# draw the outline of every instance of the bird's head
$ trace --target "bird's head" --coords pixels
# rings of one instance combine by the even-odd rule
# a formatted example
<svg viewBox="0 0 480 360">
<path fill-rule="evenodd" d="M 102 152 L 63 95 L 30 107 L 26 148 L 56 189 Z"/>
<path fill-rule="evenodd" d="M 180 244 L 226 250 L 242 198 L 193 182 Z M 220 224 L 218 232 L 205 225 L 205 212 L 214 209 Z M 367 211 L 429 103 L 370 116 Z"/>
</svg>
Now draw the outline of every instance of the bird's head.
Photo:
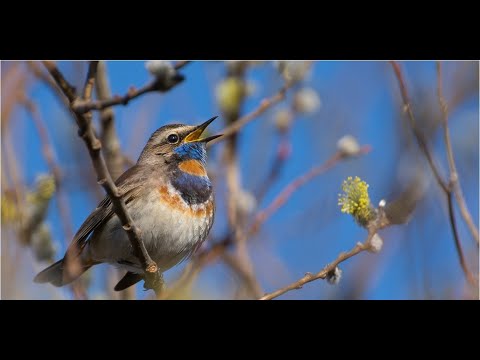
<svg viewBox="0 0 480 360">
<path fill-rule="evenodd" d="M 206 145 L 208 142 L 221 136 L 222 135 L 216 135 L 203 138 L 201 136 L 207 126 L 217 118 L 216 116 L 197 126 L 193 126 L 181 124 L 175 124 L 163 126 L 154 132 L 147 143 L 140 156 L 138 162 L 139 165 L 152 165 L 164 163 L 170 164 L 186 162 L 191 160 L 193 165 L 193 160 L 205 166 L 206 158 Z"/>
</svg>

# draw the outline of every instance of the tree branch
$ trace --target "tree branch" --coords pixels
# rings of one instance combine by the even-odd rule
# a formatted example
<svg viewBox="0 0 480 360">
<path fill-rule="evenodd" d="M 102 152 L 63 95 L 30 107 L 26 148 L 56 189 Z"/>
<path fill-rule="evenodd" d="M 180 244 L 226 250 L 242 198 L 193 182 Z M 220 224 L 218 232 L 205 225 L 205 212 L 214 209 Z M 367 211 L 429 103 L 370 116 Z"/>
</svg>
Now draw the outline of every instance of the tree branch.
<svg viewBox="0 0 480 360">
<path fill-rule="evenodd" d="M 41 115 L 37 106 L 34 102 L 27 98 L 23 98 L 22 101 L 26 109 L 27 109 L 31 116 L 33 123 L 37 130 L 41 144 L 43 155 L 50 170 L 54 178 L 57 190 L 57 204 L 62 222 L 64 232 L 65 240 L 72 238 L 73 232 L 71 222 L 70 208 L 68 206 L 68 201 L 63 190 L 62 173 L 61 169 L 55 159 L 53 148 L 49 138 L 47 130 Z"/>
<path fill-rule="evenodd" d="M 459 206 L 461 214 L 478 246 L 480 244 L 479 237 L 479 233 L 474 223 L 471 215 L 466 204 L 460 184 L 453 153 L 448 125 L 448 107 L 445 99 L 443 95 L 442 84 L 442 73 L 441 62 L 437 60 L 437 93 L 440 107 L 443 117 L 443 121 L 442 121 L 444 133 L 444 139 L 446 147 L 448 161 L 450 172 L 450 181 L 454 195 Z"/>
<path fill-rule="evenodd" d="M 315 274 L 311 273 L 306 273 L 303 277 L 296 281 L 280 289 L 270 293 L 264 295 L 258 300 L 271 300 L 280 296 L 292 290 L 300 289 L 306 284 L 313 281 L 320 279 L 325 279 L 329 273 L 335 270 L 338 265 L 344 261 L 366 250 L 370 247 L 365 244 L 358 242 L 350 251 L 341 253 L 334 261 L 326 266 L 319 272 Z"/>
<path fill-rule="evenodd" d="M 151 92 L 163 92 L 168 90 L 185 79 L 182 75 L 176 74 L 173 82 L 166 81 L 164 78 L 157 77 L 147 84 L 138 89 L 131 87 L 124 96 L 119 96 L 117 95 L 111 98 L 93 101 L 84 99 L 83 100 L 79 100 L 71 107 L 75 112 L 82 114 L 94 110 L 102 110 L 112 106 L 121 105 L 127 105 L 132 100 L 144 94 Z M 188 64 L 188 61 L 183 61 L 174 66 L 175 70 L 179 69 Z"/>
<path fill-rule="evenodd" d="M 448 192 L 448 186 L 443 180 L 441 176 L 432 154 L 428 147 L 427 142 L 423 135 L 417 127 L 416 122 L 410 102 L 405 82 L 400 66 L 394 61 L 390 61 L 398 81 L 402 97 L 404 104 L 404 109 L 406 113 L 407 111 L 409 121 L 415 137 L 420 148 L 426 157 L 430 167 L 434 175 L 437 182 L 444 192 Z"/>
<path fill-rule="evenodd" d="M 326 266 L 316 274 L 308 273 L 300 279 L 276 291 L 264 295 L 258 300 L 271 300 L 292 290 L 299 289 L 304 285 L 310 282 L 320 279 L 325 279 L 336 270 L 339 264 L 362 252 L 367 251 L 377 252 L 371 242 L 376 233 L 380 230 L 391 225 L 385 213 L 383 208 L 379 208 L 378 210 L 376 219 L 371 222 L 367 227 L 368 233 L 366 240 L 362 243 L 358 242 L 350 251 L 341 253 L 334 261 Z"/>
<path fill-rule="evenodd" d="M 43 61 L 44 65 L 55 80 L 60 88 L 70 101 L 70 107 L 75 115 L 75 119 L 79 128 L 79 135 L 85 143 L 89 152 L 97 177 L 98 182 L 104 189 L 111 200 L 114 212 L 118 216 L 123 228 L 126 232 L 131 243 L 135 254 L 139 259 L 142 266 L 145 271 L 146 279 L 146 283 L 155 284 L 160 283 L 157 265 L 150 257 L 140 236 L 140 230 L 135 225 L 131 217 L 126 208 L 125 203 L 118 189 L 114 183 L 107 168 L 101 152 L 101 143 L 96 136 L 90 119 L 82 113 L 78 113 L 73 109 L 73 105 L 78 98 L 74 89 L 66 80 L 60 72 L 54 62 L 50 61 Z M 98 61 L 92 61 L 89 66 L 87 77 L 86 88 L 94 81 L 98 64 Z M 92 95 L 87 88 L 84 92 L 85 95 Z M 158 289 L 155 288 L 156 293 Z"/>
<path fill-rule="evenodd" d="M 455 244 L 461 266 L 467 280 L 474 288 L 477 284 L 473 276 L 465 262 L 464 254 L 456 227 L 455 216 L 451 202 L 451 185 L 446 183 L 441 177 L 438 169 L 436 165 L 431 152 L 423 135 L 417 127 L 415 119 L 402 72 L 399 65 L 394 61 L 390 61 L 398 81 L 403 101 L 413 133 L 422 152 L 426 158 L 438 184 L 441 188 L 447 198 L 448 204 L 449 218 Z"/>
<path fill-rule="evenodd" d="M 118 179 L 123 172 L 124 168 L 124 159 L 121 152 L 120 143 L 116 132 L 114 111 L 111 107 L 100 110 L 100 123 L 101 127 L 100 138 L 103 146 L 105 161 L 108 169 L 113 179 Z M 97 100 L 104 100 L 111 97 L 111 93 L 107 69 L 105 61 L 100 61 L 97 70 L 97 78 L 95 84 Z M 119 292 L 115 292 L 112 285 L 111 290 L 112 298 L 118 298 L 124 300 L 128 300 L 135 299 L 135 287 L 133 286 Z M 118 281 L 126 272 L 122 269 L 116 269 L 108 274 L 116 278 L 111 281 Z"/>
</svg>

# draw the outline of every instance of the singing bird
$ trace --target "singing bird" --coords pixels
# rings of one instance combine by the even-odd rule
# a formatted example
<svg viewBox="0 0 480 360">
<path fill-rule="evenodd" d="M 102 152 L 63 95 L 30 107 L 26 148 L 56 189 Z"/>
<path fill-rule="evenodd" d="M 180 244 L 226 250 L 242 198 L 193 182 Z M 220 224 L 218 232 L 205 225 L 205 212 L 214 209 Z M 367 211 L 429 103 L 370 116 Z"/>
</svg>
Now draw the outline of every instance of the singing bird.
<svg viewBox="0 0 480 360">
<path fill-rule="evenodd" d="M 206 143 L 222 135 L 201 138 L 202 133 L 211 122 L 217 118 L 216 116 L 197 126 L 177 124 L 163 126 L 153 133 L 144 148 L 136 164 L 125 172 L 117 179 L 116 184 L 125 201 L 126 207 L 134 222 L 141 231 L 141 237 L 150 256 L 157 264 L 160 271 L 164 272 L 192 255 L 206 239 L 213 223 L 215 210 L 212 186 L 206 171 Z M 77 232 L 63 258 L 40 272 L 33 280 L 38 283 L 50 283 L 58 287 L 69 284 L 94 265 L 108 263 L 127 270 L 126 274 L 115 287 L 116 291 L 123 290 L 144 279 L 144 272 L 119 219 L 114 212 L 110 198 L 106 196 L 86 219 Z"/>
</svg>

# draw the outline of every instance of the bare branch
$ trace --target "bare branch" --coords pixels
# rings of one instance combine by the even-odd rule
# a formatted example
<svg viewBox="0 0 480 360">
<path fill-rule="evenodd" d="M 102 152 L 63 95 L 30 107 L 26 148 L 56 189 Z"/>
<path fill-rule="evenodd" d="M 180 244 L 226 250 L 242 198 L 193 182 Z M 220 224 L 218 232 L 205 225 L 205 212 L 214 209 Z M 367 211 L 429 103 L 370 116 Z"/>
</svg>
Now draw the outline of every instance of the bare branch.
<svg viewBox="0 0 480 360">
<path fill-rule="evenodd" d="M 76 98 L 76 89 L 65 79 L 63 75 L 59 70 L 54 62 L 50 61 L 43 61 L 44 66 L 45 66 L 65 96 L 66 96 L 70 103 L 70 106 Z"/>
<path fill-rule="evenodd" d="M 452 231 L 456 248 L 461 266 L 467 280 L 473 287 L 477 286 L 476 281 L 472 281 L 474 278 L 466 264 L 464 254 L 456 227 L 455 216 L 453 207 L 451 203 L 451 185 L 444 182 L 436 165 L 431 152 L 423 135 L 417 127 L 412 108 L 409 98 L 403 75 L 399 65 L 394 61 L 389 62 L 392 66 L 398 81 L 403 100 L 413 133 L 422 152 L 426 157 L 437 182 L 443 191 L 447 198 L 448 204 L 449 218 Z"/>
<path fill-rule="evenodd" d="M 305 284 L 320 279 L 325 279 L 336 270 L 339 264 L 364 251 L 368 251 L 377 252 L 373 243 L 372 245 L 372 240 L 375 235 L 380 230 L 391 225 L 382 208 L 379 208 L 376 219 L 367 225 L 368 233 L 366 240 L 362 243 L 358 242 L 350 251 L 341 253 L 334 261 L 326 266 L 319 272 L 315 274 L 308 273 L 300 279 L 276 291 L 264 295 L 258 300 L 271 300 L 292 290 L 299 289 Z"/>
<path fill-rule="evenodd" d="M 100 110 L 100 122 L 101 128 L 100 137 L 103 147 L 106 165 L 113 179 L 116 179 L 123 173 L 125 161 L 121 152 L 120 143 L 116 132 L 114 111 L 111 107 Z M 100 61 L 97 70 L 97 78 L 95 84 L 97 100 L 105 100 L 111 97 L 111 93 L 107 69 L 105 61 Z M 120 292 L 114 292 L 114 298 L 119 298 L 123 300 L 135 299 L 135 287 L 132 286 Z M 109 273 L 109 281 L 115 275 L 124 276 L 124 270 L 120 269 L 116 269 Z M 117 282 L 121 279 L 118 277 Z M 112 290 L 113 293 L 113 285 Z"/>
<path fill-rule="evenodd" d="M 303 277 L 296 281 L 280 289 L 270 293 L 264 295 L 258 300 L 271 300 L 280 296 L 292 290 L 301 289 L 303 285 L 316 280 L 321 279 L 325 279 L 330 272 L 334 271 L 337 266 L 344 261 L 368 249 L 368 245 L 359 242 L 350 251 L 341 253 L 334 261 L 326 266 L 319 272 L 315 274 L 310 273 L 306 273 Z M 370 234 L 368 239 L 371 238 Z"/>
<path fill-rule="evenodd" d="M 478 286 L 478 282 L 475 278 L 472 273 L 469 269 L 467 264 L 465 258 L 461 245 L 459 237 L 455 218 L 454 214 L 453 203 L 452 192 L 448 192 L 447 194 L 448 208 L 449 218 L 452 230 L 454 237 L 456 249 L 459 256 L 459 260 L 463 271 L 468 281 L 472 287 Z"/>
<path fill-rule="evenodd" d="M 63 191 L 62 172 L 54 156 L 54 151 L 48 135 L 46 127 L 38 108 L 34 102 L 24 97 L 23 102 L 24 105 L 31 115 L 33 123 L 37 130 L 42 148 L 42 152 L 48 166 L 54 178 L 57 190 L 57 204 L 64 231 L 64 240 L 71 239 L 73 234 L 70 210 L 65 192 Z"/>
<path fill-rule="evenodd" d="M 192 62 L 188 60 L 182 60 L 177 62 L 176 62 L 174 66 L 175 70 L 178 70 L 182 68 Z"/>
<path fill-rule="evenodd" d="M 157 77 L 149 83 L 138 89 L 131 87 L 124 96 L 119 96 L 117 95 L 111 98 L 93 101 L 84 99 L 76 102 L 72 107 L 74 111 L 80 114 L 93 110 L 102 110 L 109 107 L 119 105 L 127 105 L 132 100 L 144 94 L 151 92 L 163 92 L 168 90 L 185 79 L 180 74 L 176 74 L 173 82 L 166 82 L 165 79 Z M 186 65 L 189 61 L 183 61 L 173 67 L 177 70 Z"/>
<path fill-rule="evenodd" d="M 69 100 L 74 115 L 79 128 L 79 136 L 81 136 L 85 143 L 89 152 L 97 177 L 98 182 L 104 189 L 112 201 L 113 209 L 120 221 L 124 230 L 126 231 L 135 253 L 139 259 L 146 275 L 146 282 L 157 284 L 159 282 L 157 278 L 158 270 L 156 263 L 150 257 L 140 236 L 140 230 L 135 225 L 131 217 L 126 208 L 125 203 L 118 189 L 115 185 L 106 166 L 105 161 L 101 152 L 101 143 L 96 136 L 90 120 L 84 114 L 73 111 L 73 105 L 77 98 L 76 93 L 72 87 L 65 79 L 58 69 L 54 62 L 48 61 L 43 61 L 45 66 Z M 87 79 L 87 86 L 89 83 L 89 79 L 95 78 L 96 70 L 98 62 L 94 61 L 90 63 Z M 85 90 L 83 94 L 89 94 Z"/>
<path fill-rule="evenodd" d="M 409 99 L 408 92 L 406 87 L 404 78 L 400 66 L 394 60 L 389 63 L 392 65 L 393 69 L 398 81 L 402 97 L 404 104 L 404 110 L 407 112 L 409 121 L 415 137 L 417 141 L 420 148 L 426 157 L 430 167 L 434 175 L 437 182 L 444 192 L 448 192 L 448 186 L 443 180 L 441 176 L 432 154 L 428 147 L 427 142 L 423 135 L 417 127 L 411 104 Z"/>
<path fill-rule="evenodd" d="M 125 161 L 120 149 L 120 145 L 115 126 L 115 118 L 113 108 L 106 108 L 100 111 L 100 123 L 101 127 L 100 138 L 103 146 L 105 159 L 108 169 L 113 179 L 117 179 L 123 172 Z M 96 93 L 99 100 L 104 100 L 110 98 L 111 94 L 106 64 L 103 60 L 98 65 L 96 87 Z M 133 166 L 135 162 L 134 162 L 128 166 Z"/>
<path fill-rule="evenodd" d="M 446 146 L 448 161 L 450 172 L 450 180 L 453 192 L 460 209 L 461 214 L 478 246 L 479 242 L 479 233 L 474 223 L 471 215 L 469 211 L 461 188 L 458 174 L 455 163 L 448 125 L 448 107 L 445 99 L 443 95 L 442 84 L 442 73 L 441 62 L 437 60 L 437 92 L 439 103 L 443 117 L 444 140 Z"/>
</svg>

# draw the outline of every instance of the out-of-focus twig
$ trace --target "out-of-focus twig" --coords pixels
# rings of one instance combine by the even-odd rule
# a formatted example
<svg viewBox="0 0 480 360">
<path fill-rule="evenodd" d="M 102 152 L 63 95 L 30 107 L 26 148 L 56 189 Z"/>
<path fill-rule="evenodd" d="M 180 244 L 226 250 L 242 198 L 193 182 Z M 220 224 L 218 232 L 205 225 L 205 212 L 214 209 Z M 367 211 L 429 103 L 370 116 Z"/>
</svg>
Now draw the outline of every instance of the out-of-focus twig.
<svg viewBox="0 0 480 360">
<path fill-rule="evenodd" d="M 117 179 L 123 172 L 124 159 L 121 152 L 119 141 L 115 126 L 115 120 L 113 108 L 106 108 L 100 111 L 100 122 L 101 128 L 100 137 L 104 150 L 106 165 L 113 179 Z M 111 93 L 107 70 L 105 61 L 100 61 L 98 65 L 97 74 L 97 80 L 95 84 L 96 88 L 96 93 L 99 100 L 104 100 L 110 98 Z"/>
<path fill-rule="evenodd" d="M 14 62 L 6 70 L 3 68 L 2 84 L 1 123 L 1 128 L 2 136 L 8 126 L 12 111 L 15 107 L 18 94 L 22 92 L 25 86 L 26 81 L 25 76 L 19 68 L 20 62 Z"/>
<path fill-rule="evenodd" d="M 113 179 L 117 179 L 123 172 L 124 166 L 124 159 L 120 149 L 120 145 L 115 126 L 115 120 L 113 108 L 106 108 L 100 111 L 100 121 L 101 129 L 100 138 L 103 146 L 106 164 L 109 171 Z M 106 64 L 104 61 L 100 61 L 97 70 L 97 80 L 95 83 L 97 99 L 104 100 L 111 97 L 111 93 L 107 70 Z M 126 300 L 135 298 L 135 287 L 131 286 L 118 294 L 120 298 Z M 115 273 L 123 276 L 124 271 L 118 269 Z"/>
<path fill-rule="evenodd" d="M 249 255 L 246 242 L 247 238 L 245 231 L 246 216 L 239 209 L 238 205 L 242 190 L 241 187 L 241 180 L 238 161 L 238 134 L 234 134 L 227 139 L 224 149 L 223 157 L 225 166 L 226 184 L 228 192 L 226 197 L 227 203 L 227 216 L 229 225 L 233 232 L 233 238 L 236 246 L 233 255 L 225 259 L 227 264 L 238 274 L 244 285 L 248 293 L 254 298 L 258 297 L 262 290 L 255 276 L 252 262 Z M 228 106 L 221 101 L 219 105 L 222 109 L 226 123 L 232 126 L 238 122 L 240 117 L 241 108 L 246 96 L 246 88 L 245 73 L 247 66 L 247 62 L 241 62 L 236 66 L 232 66 L 228 67 L 228 73 L 223 83 L 224 85 L 231 86 L 230 93 L 225 94 L 231 96 L 232 103 Z"/>
<path fill-rule="evenodd" d="M 68 100 L 63 92 L 59 88 L 53 78 L 41 68 L 40 63 L 35 61 L 27 61 L 27 65 L 37 79 L 41 81 L 49 87 L 57 96 L 56 98 L 64 105 L 67 110 L 71 109 L 70 108 Z"/>
<path fill-rule="evenodd" d="M 460 264 L 467 280 L 472 287 L 478 286 L 477 282 L 466 264 L 464 254 L 456 227 L 455 216 L 451 202 L 451 195 L 452 189 L 451 184 L 446 183 L 441 177 L 439 169 L 434 160 L 433 155 L 428 146 L 427 142 L 417 125 L 413 112 L 405 82 L 401 69 L 398 63 L 394 61 L 389 62 L 392 66 L 399 85 L 405 109 L 408 115 L 409 122 L 420 149 L 427 159 L 430 167 L 438 184 L 447 198 L 448 203 L 449 219 Z"/>
<path fill-rule="evenodd" d="M 194 281 L 196 277 L 205 266 L 213 262 L 224 254 L 227 249 L 233 242 L 233 238 L 231 236 L 227 236 L 207 249 L 200 252 L 187 264 L 176 281 L 172 285 L 165 289 L 158 298 L 161 299 L 170 299 L 177 293 L 186 287 Z"/>
<path fill-rule="evenodd" d="M 404 110 L 408 115 L 408 117 L 412 130 L 420 148 L 426 157 L 430 167 L 434 175 L 437 182 L 444 192 L 448 192 L 448 185 L 443 180 L 435 160 L 427 144 L 427 141 L 421 132 L 417 125 L 413 112 L 408 93 L 403 75 L 400 66 L 394 60 L 389 63 L 392 65 L 393 69 L 398 81 L 402 97 L 404 104 Z"/>
<path fill-rule="evenodd" d="M 259 106 L 251 112 L 243 116 L 219 132 L 223 134 L 223 136 L 210 142 L 211 145 L 217 142 L 222 141 L 238 132 L 241 128 L 249 123 L 259 116 L 274 105 L 278 103 L 284 99 L 287 91 L 291 85 L 290 84 L 286 84 L 276 93 L 270 97 L 262 100 Z"/>
<path fill-rule="evenodd" d="M 474 223 L 471 215 L 469 211 L 460 185 L 458 173 L 456 167 L 453 151 L 450 138 L 450 134 L 448 126 L 448 107 L 443 94 L 442 85 L 442 71 L 441 62 L 437 60 L 437 93 L 440 107 L 443 117 L 443 121 L 442 121 L 444 133 L 444 139 L 446 147 L 448 161 L 450 172 L 450 179 L 451 189 L 453 192 L 460 209 L 461 214 L 478 246 L 479 242 L 479 233 Z"/>
<path fill-rule="evenodd" d="M 192 61 L 188 60 L 179 60 L 181 61 L 177 61 L 174 66 L 175 69 L 178 70 L 189 64 Z"/>
<path fill-rule="evenodd" d="M 73 111 L 79 130 L 79 136 L 84 140 L 90 155 L 95 170 L 97 174 L 98 182 L 104 189 L 111 200 L 113 208 L 129 238 L 135 253 L 145 271 L 146 279 L 150 284 L 160 284 L 158 269 L 156 264 L 150 257 L 140 236 L 140 229 L 134 224 L 132 219 L 126 208 L 122 195 L 114 183 L 108 170 L 101 152 L 101 143 L 96 136 L 90 119 L 82 114 Z M 68 98 L 72 109 L 77 97 L 75 90 L 66 80 L 58 69 L 55 63 L 51 61 L 44 61 L 43 63 L 54 79 L 60 88 Z M 98 61 L 90 62 L 87 78 L 85 95 L 89 95 L 88 86 L 95 77 L 98 63 Z M 160 289 L 154 288 L 157 292 Z M 88 97 L 84 100 L 89 101 Z"/>
<path fill-rule="evenodd" d="M 261 184 L 259 188 L 256 193 L 257 204 L 261 202 L 268 191 L 275 182 L 279 176 L 281 172 L 284 167 L 289 156 L 290 142 L 289 138 L 287 134 L 281 134 L 281 138 L 279 143 L 277 147 L 276 156 L 272 163 L 268 174 L 265 179 Z"/>
<path fill-rule="evenodd" d="M 294 192 L 314 178 L 322 174 L 330 169 L 346 157 L 339 151 L 338 151 L 324 163 L 313 167 L 306 173 L 296 178 L 285 187 L 266 208 L 258 213 L 255 217 L 253 224 L 251 225 L 250 232 L 252 234 L 256 233 L 264 222 L 287 201 Z M 372 149 L 368 144 L 359 149 L 358 155 L 362 155 L 367 153 Z"/>
<path fill-rule="evenodd" d="M 73 236 L 72 224 L 70 210 L 65 192 L 63 191 L 62 174 L 60 167 L 56 161 L 50 139 L 42 117 L 36 104 L 31 99 L 24 98 L 22 102 L 31 115 L 33 123 L 37 130 L 42 148 L 42 152 L 48 166 L 54 178 L 56 186 L 56 195 L 57 203 L 64 232 L 64 241 L 68 242 Z"/>
</svg>

